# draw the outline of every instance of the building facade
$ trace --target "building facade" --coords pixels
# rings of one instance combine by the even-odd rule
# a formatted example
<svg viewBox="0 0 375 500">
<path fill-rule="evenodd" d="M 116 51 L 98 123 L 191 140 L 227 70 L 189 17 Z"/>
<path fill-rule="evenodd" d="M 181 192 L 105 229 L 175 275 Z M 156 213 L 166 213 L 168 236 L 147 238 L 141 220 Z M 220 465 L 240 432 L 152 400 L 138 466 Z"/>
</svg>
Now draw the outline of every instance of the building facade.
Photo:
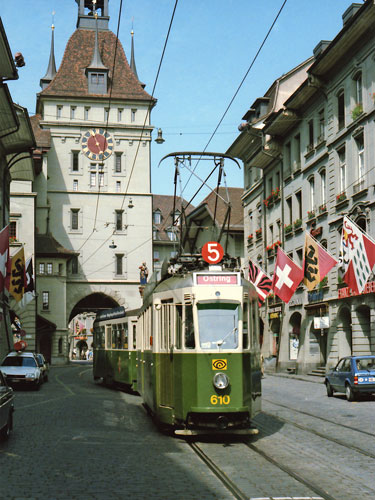
<svg viewBox="0 0 375 500">
<path fill-rule="evenodd" d="M 1 254 L 1 271 L 4 277 L 7 258 L 18 251 L 20 244 L 17 240 L 14 230 L 15 218 L 20 216 L 20 208 L 12 206 L 10 202 L 10 182 L 19 182 L 20 190 L 30 192 L 30 184 L 34 177 L 34 167 L 31 154 L 32 150 L 35 146 L 35 141 L 27 110 L 13 102 L 8 86 L 4 81 L 15 80 L 19 77 L 17 68 L 25 65 L 22 54 L 17 52 L 13 57 L 4 27 L 0 18 L 0 170 L 0 207 L 1 229 L 9 225 L 10 246 L 8 255 L 7 250 Z M 6 289 L 0 289 L 0 358 L 4 357 L 13 347 L 14 340 L 13 335 L 13 330 L 21 331 L 20 322 L 15 320 L 19 306 Z M 28 329 L 33 320 L 35 325 L 35 308 L 31 307 L 28 312 L 23 318 L 22 329 L 22 336 L 28 331 L 31 336 L 31 348 L 33 348 L 33 334 Z M 30 239 L 28 251 L 33 252 L 33 239 Z M 33 213 L 31 200 L 31 204 L 26 203 L 27 208 Z M 29 337 L 26 342 L 30 342 Z"/>
<path fill-rule="evenodd" d="M 375 6 L 370 0 L 361 4 L 352 4 L 343 15 L 343 27 L 332 42 L 322 41 L 315 47 L 313 60 L 309 63 L 304 81 L 284 99 L 281 106 L 272 113 L 263 113 L 257 122 L 252 115 L 242 127 L 243 131 L 228 152 L 242 158 L 245 164 L 245 238 L 247 232 L 246 256 L 259 263 L 269 274 L 273 272 L 277 246 L 281 244 L 286 253 L 302 266 L 305 230 L 315 237 L 335 258 L 339 259 L 342 225 L 345 214 L 371 236 L 375 238 L 375 217 L 373 196 L 374 174 L 374 133 L 375 39 L 372 28 L 375 17 Z M 333 366 L 341 356 L 352 354 L 359 355 L 375 353 L 374 298 L 375 283 L 372 275 L 362 295 L 353 296 L 343 281 L 340 266 L 335 266 L 315 290 L 309 292 L 301 284 L 289 303 L 285 304 L 270 296 L 261 310 L 263 333 L 263 354 L 276 356 L 279 369 L 295 369 L 301 372 L 308 372 L 315 368 Z"/>
<path fill-rule="evenodd" d="M 42 90 L 37 96 L 37 115 L 32 119 L 37 141 L 36 161 L 39 167 L 32 189 L 35 194 L 35 262 L 37 297 L 37 331 L 42 332 L 36 340 L 38 346 L 53 363 L 63 363 L 68 359 L 69 345 L 69 324 L 76 315 L 121 305 L 133 309 L 140 306 L 139 283 L 139 265 L 144 262 L 152 263 L 152 201 L 150 181 L 150 147 L 151 137 L 150 112 L 156 101 L 146 92 L 136 73 L 132 39 L 132 59 L 129 65 L 121 43 L 108 28 L 109 15 L 108 0 L 98 0 L 95 5 L 84 0 L 78 0 L 77 28 L 68 41 L 60 67 L 56 72 L 52 33 L 51 54 L 46 74 L 40 81 Z"/>
</svg>

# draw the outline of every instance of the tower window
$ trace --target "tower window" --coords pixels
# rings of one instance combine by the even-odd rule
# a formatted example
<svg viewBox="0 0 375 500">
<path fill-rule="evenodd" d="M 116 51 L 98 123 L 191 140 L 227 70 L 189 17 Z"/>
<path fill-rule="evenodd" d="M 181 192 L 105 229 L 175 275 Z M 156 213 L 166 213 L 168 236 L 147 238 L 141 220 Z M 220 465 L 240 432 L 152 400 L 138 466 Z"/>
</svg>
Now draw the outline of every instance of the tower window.
<svg viewBox="0 0 375 500">
<path fill-rule="evenodd" d="M 117 193 L 121 192 L 121 181 L 116 181 L 116 191 Z"/>
<path fill-rule="evenodd" d="M 89 115 L 90 107 L 85 107 L 84 110 L 84 119 L 87 120 L 89 119 Z"/>
<path fill-rule="evenodd" d="M 71 106 L 70 109 L 70 119 L 75 119 L 76 111 L 76 106 Z"/>
<path fill-rule="evenodd" d="M 121 122 L 122 120 L 123 113 L 123 109 L 122 108 L 118 108 L 118 122 Z"/>
<path fill-rule="evenodd" d="M 123 275 L 123 260 L 124 254 L 116 254 L 116 275 Z"/>
<path fill-rule="evenodd" d="M 73 191 L 78 191 L 78 181 L 79 180 L 75 179 L 73 181 Z"/>
<path fill-rule="evenodd" d="M 79 209 L 71 209 L 71 229 L 74 230 L 78 230 L 79 226 Z"/>
<path fill-rule="evenodd" d="M 58 105 L 56 111 L 56 118 L 59 119 L 62 117 L 62 106 L 60 105 Z"/>
<path fill-rule="evenodd" d="M 123 227 L 123 210 L 116 210 L 115 213 L 115 219 L 116 231 L 122 231 Z"/>
<path fill-rule="evenodd" d="M 136 116 L 136 111 L 138 110 L 134 109 L 131 109 L 131 122 L 135 122 Z"/>
<path fill-rule="evenodd" d="M 115 172 L 117 173 L 121 173 L 122 167 L 121 162 L 122 164 L 122 154 L 120 153 L 116 153 L 115 158 Z"/>
<path fill-rule="evenodd" d="M 76 172 L 79 171 L 79 155 L 78 151 L 73 151 L 72 154 L 72 171 Z"/>
</svg>

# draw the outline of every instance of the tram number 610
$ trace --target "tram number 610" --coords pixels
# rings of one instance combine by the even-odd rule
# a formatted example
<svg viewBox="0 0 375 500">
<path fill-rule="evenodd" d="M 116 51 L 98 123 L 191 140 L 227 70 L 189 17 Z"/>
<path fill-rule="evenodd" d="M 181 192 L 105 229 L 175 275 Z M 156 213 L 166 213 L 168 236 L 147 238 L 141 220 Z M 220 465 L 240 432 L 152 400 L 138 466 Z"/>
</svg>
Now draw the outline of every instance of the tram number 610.
<svg viewBox="0 0 375 500">
<path fill-rule="evenodd" d="M 228 405 L 230 402 L 230 397 L 231 396 L 227 395 L 222 396 L 212 395 L 210 399 L 211 404 L 214 405 L 220 404 L 221 405 Z"/>
</svg>

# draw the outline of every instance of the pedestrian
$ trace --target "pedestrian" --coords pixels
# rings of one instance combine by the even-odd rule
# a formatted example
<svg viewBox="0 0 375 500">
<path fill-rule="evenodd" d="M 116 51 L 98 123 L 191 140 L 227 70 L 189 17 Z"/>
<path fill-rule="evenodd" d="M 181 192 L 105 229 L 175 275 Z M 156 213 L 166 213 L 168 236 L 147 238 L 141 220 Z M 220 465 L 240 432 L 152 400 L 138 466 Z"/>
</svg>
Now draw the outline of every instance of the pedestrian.
<svg viewBox="0 0 375 500">
<path fill-rule="evenodd" d="M 139 266 L 140 272 L 140 284 L 142 285 L 146 285 L 147 283 L 148 273 L 148 269 L 146 263 L 147 262 L 143 262 L 141 266 Z"/>
<path fill-rule="evenodd" d="M 263 379 L 264 377 L 264 357 L 262 353 L 260 354 L 261 368 L 261 375 Z"/>
</svg>

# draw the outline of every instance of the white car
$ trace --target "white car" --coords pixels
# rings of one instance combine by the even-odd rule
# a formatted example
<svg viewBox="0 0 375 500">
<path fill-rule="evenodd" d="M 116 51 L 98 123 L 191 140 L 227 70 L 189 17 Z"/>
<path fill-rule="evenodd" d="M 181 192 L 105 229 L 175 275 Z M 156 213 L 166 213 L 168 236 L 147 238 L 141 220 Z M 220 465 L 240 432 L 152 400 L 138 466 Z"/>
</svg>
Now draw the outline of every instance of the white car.
<svg viewBox="0 0 375 500">
<path fill-rule="evenodd" d="M 43 377 L 34 354 L 30 352 L 11 352 L 5 357 L 0 366 L 1 370 L 7 379 L 7 383 L 12 387 L 23 384 L 32 385 L 37 391 L 39 388 L 43 381 Z"/>
<path fill-rule="evenodd" d="M 14 401 L 13 389 L 9 387 L 4 376 L 0 370 L 0 440 L 4 440 L 8 438 L 10 433 L 13 427 L 13 421 Z"/>
</svg>

